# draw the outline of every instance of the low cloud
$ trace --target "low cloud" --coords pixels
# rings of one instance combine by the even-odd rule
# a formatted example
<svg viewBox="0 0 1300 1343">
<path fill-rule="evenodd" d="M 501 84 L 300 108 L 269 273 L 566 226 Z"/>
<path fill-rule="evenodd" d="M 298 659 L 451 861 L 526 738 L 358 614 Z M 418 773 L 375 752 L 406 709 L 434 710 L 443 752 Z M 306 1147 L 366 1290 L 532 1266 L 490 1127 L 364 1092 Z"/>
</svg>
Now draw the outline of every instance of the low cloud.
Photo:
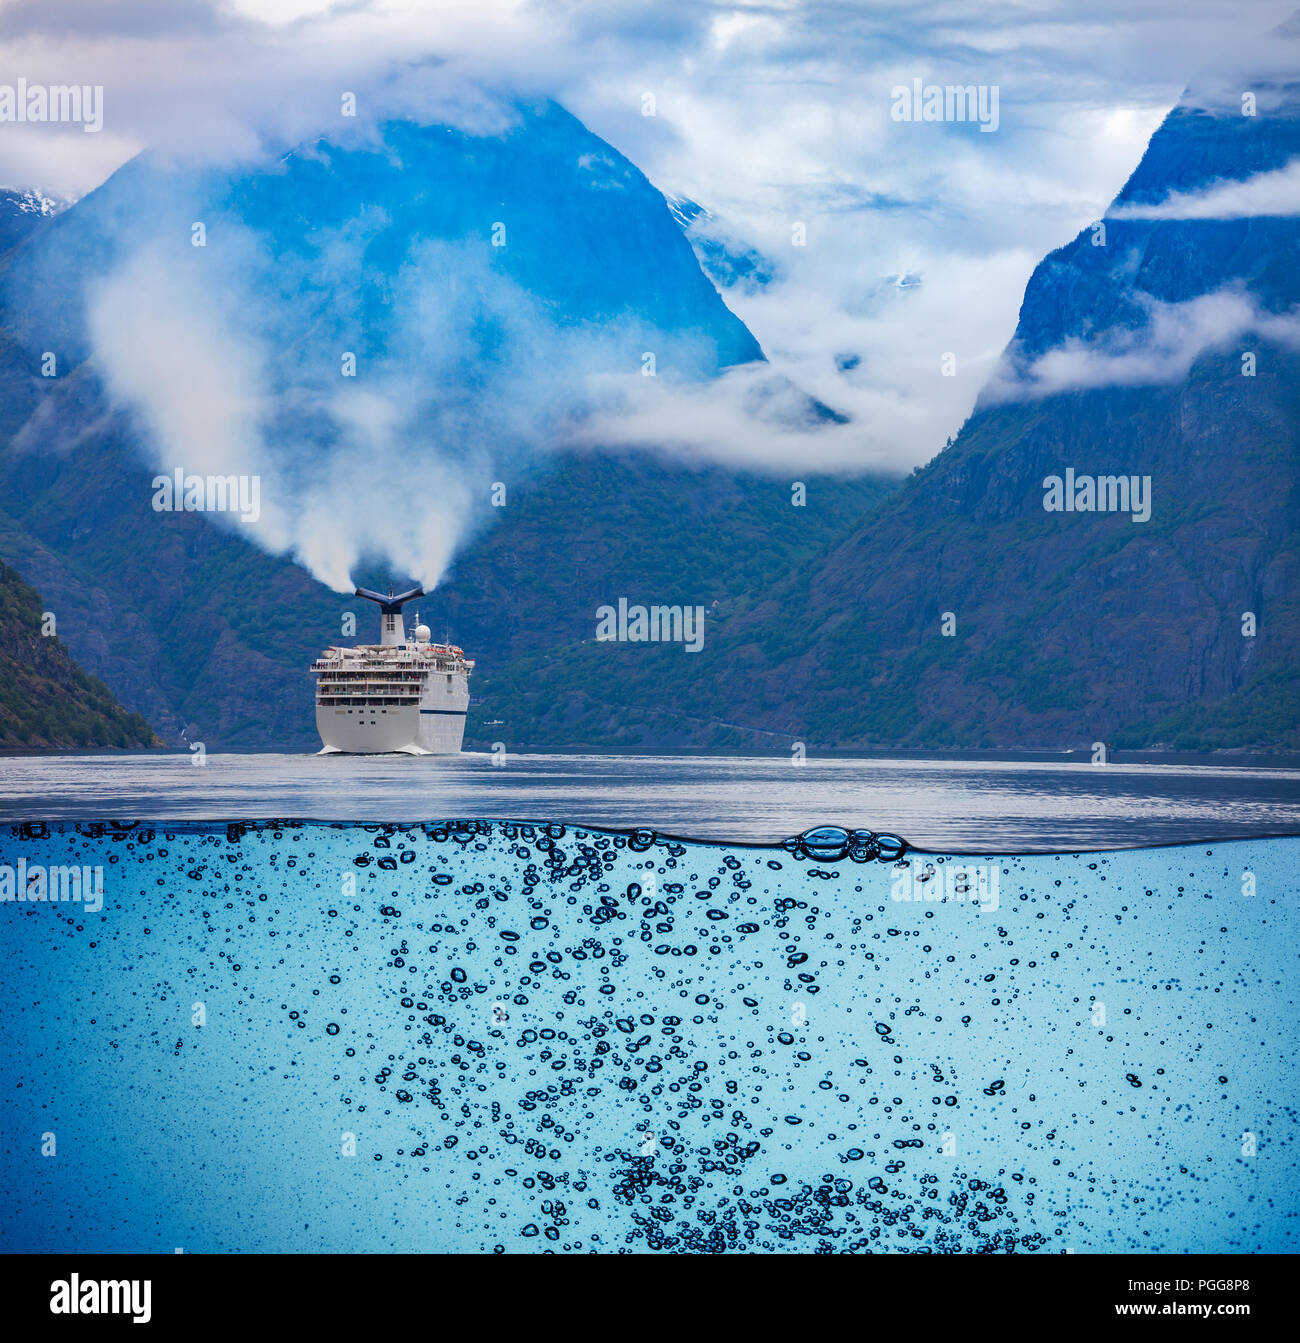
<svg viewBox="0 0 1300 1343">
<path fill-rule="evenodd" d="M 1300 348 L 1300 309 L 1279 315 L 1262 310 L 1250 296 L 1235 289 L 1223 289 L 1182 303 L 1168 304 L 1149 299 L 1144 300 L 1145 320 L 1135 328 L 1113 327 L 1096 339 L 1072 339 L 1021 366 L 1012 349 L 981 400 L 983 404 L 1029 400 L 1066 392 L 1106 387 L 1159 385 L 1182 381 L 1200 355 L 1252 336 L 1292 348 Z"/>
<path fill-rule="evenodd" d="M 1112 209 L 1106 217 L 1114 219 L 1175 220 L 1226 220 L 1259 217 L 1300 215 L 1300 158 L 1295 158 L 1279 169 L 1240 180 L 1217 180 L 1194 192 L 1172 193 L 1158 203 L 1128 203 Z"/>
</svg>

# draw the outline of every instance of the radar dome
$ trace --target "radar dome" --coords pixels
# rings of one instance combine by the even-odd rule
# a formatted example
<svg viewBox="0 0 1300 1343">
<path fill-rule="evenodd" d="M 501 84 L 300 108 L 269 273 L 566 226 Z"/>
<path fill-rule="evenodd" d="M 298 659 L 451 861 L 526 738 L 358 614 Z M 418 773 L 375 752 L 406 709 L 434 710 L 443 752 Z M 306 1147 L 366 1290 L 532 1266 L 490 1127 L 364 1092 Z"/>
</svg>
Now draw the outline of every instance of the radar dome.
<svg viewBox="0 0 1300 1343">
<path fill-rule="evenodd" d="M 430 639 L 430 630 L 428 626 L 424 624 L 420 624 L 416 626 L 414 633 L 416 641 L 420 643 L 427 643 Z"/>
</svg>

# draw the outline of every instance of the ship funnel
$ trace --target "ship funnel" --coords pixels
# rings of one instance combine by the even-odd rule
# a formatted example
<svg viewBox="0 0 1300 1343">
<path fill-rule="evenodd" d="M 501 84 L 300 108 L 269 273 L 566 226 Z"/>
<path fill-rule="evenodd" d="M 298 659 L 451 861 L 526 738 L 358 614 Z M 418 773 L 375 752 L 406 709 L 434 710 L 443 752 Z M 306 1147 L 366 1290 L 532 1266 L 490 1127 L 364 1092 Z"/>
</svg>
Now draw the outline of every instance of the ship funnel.
<svg viewBox="0 0 1300 1343">
<path fill-rule="evenodd" d="M 403 593 L 394 595 L 391 590 L 387 596 L 367 589 L 357 588 L 354 595 L 376 602 L 380 606 L 382 619 L 381 636 L 381 646 L 397 646 L 405 643 L 404 623 L 401 612 L 404 604 L 425 594 L 422 587 L 416 587 Z"/>
</svg>

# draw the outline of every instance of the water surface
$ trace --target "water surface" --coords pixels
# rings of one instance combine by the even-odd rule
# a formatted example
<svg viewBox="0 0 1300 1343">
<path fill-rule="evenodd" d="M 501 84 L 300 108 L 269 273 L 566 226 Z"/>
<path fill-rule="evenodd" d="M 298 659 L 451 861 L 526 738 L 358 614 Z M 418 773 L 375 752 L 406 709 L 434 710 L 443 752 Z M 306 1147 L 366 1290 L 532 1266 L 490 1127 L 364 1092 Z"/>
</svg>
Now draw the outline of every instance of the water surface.
<svg viewBox="0 0 1300 1343">
<path fill-rule="evenodd" d="M 506 755 L 501 765 L 489 753 L 433 758 L 253 754 L 209 755 L 201 767 L 177 753 L 9 756 L 0 760 L 0 820 L 255 819 L 270 817 L 354 821 L 417 821 L 464 817 L 553 821 L 612 829 L 646 827 L 677 836 L 733 842 L 779 840 L 822 824 L 891 831 L 924 848 L 993 852 L 1125 847 L 1210 839 L 1300 833 L 1300 769 L 1247 764 L 1122 762 L 1093 767 L 1086 759 L 932 760 L 911 758 L 811 759 L 793 766 L 788 758 L 600 755 Z"/>
</svg>

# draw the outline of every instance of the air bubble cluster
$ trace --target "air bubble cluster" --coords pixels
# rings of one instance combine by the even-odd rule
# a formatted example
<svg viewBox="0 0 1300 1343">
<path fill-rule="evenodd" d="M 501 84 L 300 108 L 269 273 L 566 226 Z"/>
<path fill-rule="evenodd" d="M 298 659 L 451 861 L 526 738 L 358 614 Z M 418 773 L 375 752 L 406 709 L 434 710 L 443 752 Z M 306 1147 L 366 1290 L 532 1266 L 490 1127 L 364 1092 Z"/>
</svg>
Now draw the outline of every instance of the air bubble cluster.
<svg viewBox="0 0 1300 1343">
<path fill-rule="evenodd" d="M 105 906 L 7 903 L 0 957 L 0 1016 L 6 1024 L 8 1081 L 0 1106 L 7 1190 L 0 1235 L 6 1249 L 365 1250 L 1036 1253 L 1135 1249 L 1259 1251 L 1292 1248 L 1297 1215 L 1295 1068 L 1289 1041 L 1296 986 L 1295 840 L 1097 854 L 994 857 L 996 900 L 929 900 L 924 893 L 967 889 L 929 876 L 960 859 L 913 853 L 899 836 L 825 826 L 773 847 L 695 844 L 654 834 L 474 820 L 404 826 L 290 823 L 34 825 L 8 829 L 0 861 L 101 866 Z M 64 1134 L 66 1161 L 40 1158 L 43 1131 Z M 1259 876 L 1254 900 L 1240 896 L 1244 864 Z"/>
</svg>

